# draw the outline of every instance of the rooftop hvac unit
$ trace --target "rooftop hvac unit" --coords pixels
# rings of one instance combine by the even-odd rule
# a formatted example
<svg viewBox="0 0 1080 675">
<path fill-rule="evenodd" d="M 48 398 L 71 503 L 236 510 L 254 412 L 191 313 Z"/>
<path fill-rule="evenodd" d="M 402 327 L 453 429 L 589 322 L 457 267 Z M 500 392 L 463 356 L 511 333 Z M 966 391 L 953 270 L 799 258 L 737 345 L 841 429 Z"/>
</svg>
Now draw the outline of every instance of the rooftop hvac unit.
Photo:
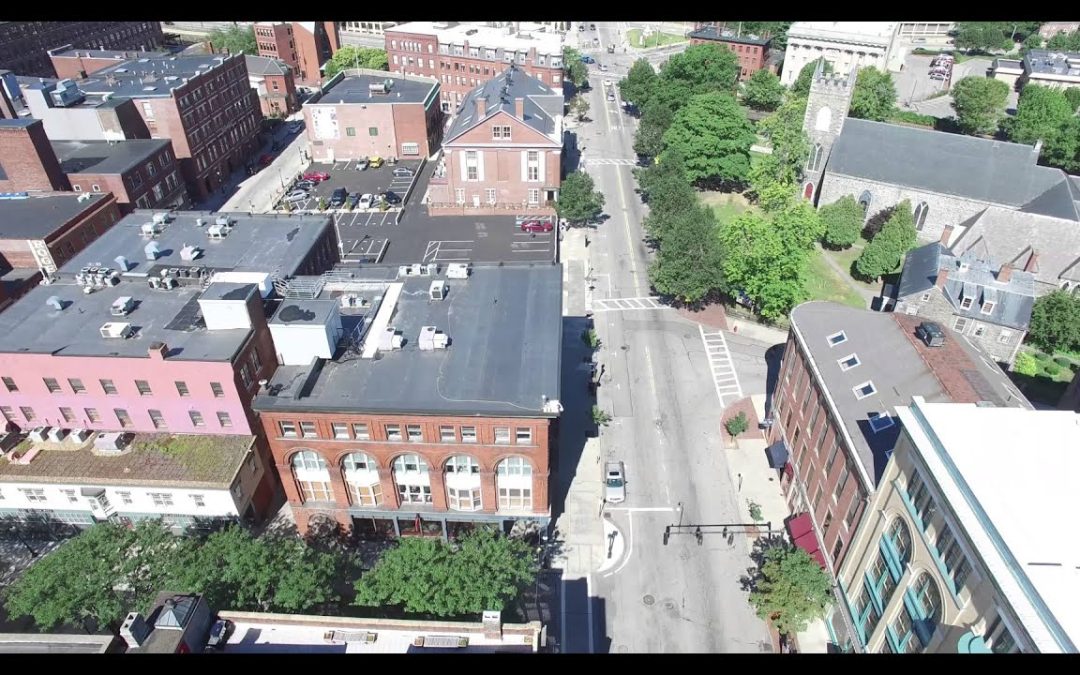
<svg viewBox="0 0 1080 675">
<path fill-rule="evenodd" d="M 112 286 L 117 286 L 120 282 L 120 276 L 119 272 L 115 270 L 111 270 L 109 274 L 105 279 L 107 285 Z"/>
<path fill-rule="evenodd" d="M 48 439 L 49 441 L 58 443 L 64 440 L 64 439 L 68 434 L 68 430 L 57 427 L 51 428 L 48 434 Z"/>
<path fill-rule="evenodd" d="M 152 241 L 145 245 L 144 250 L 145 258 L 152 261 L 157 259 L 157 258 L 160 253 L 160 247 L 158 243 Z"/>
<path fill-rule="evenodd" d="M 169 222 L 169 213 L 165 212 L 154 213 L 153 222 L 156 224 L 162 225 Z"/>
<path fill-rule="evenodd" d="M 448 346 L 449 340 L 448 336 L 440 331 L 434 326 L 422 326 L 420 332 L 418 342 L 419 349 L 422 351 L 430 351 L 438 349 L 444 349 Z"/>
<path fill-rule="evenodd" d="M 81 428 L 72 430 L 70 437 L 75 441 L 81 443 L 87 441 L 91 437 L 92 433 L 90 430 Z"/>
<path fill-rule="evenodd" d="M 121 432 L 103 432 L 98 434 L 94 442 L 94 449 L 105 452 L 117 452 L 121 450 L 125 447 L 125 434 Z"/>
<path fill-rule="evenodd" d="M 447 265 L 446 277 L 452 279 L 467 279 L 470 272 L 470 266 L 466 263 L 451 263 Z"/>
<path fill-rule="evenodd" d="M 182 260 L 188 261 L 192 261 L 200 257 L 201 251 L 198 247 L 189 245 L 182 248 L 180 254 Z"/>
<path fill-rule="evenodd" d="M 120 338 L 124 339 L 129 338 L 133 331 L 130 323 L 122 322 L 110 322 L 103 324 L 100 328 L 100 333 L 103 338 Z"/>
<path fill-rule="evenodd" d="M 212 225 L 207 228 L 208 239 L 223 239 L 227 236 L 228 228 L 217 225 Z"/>
<path fill-rule="evenodd" d="M 433 263 L 430 263 L 422 266 L 422 274 L 430 276 L 438 274 L 439 269 L 437 264 Z"/>
<path fill-rule="evenodd" d="M 162 281 L 160 277 L 149 277 L 147 281 L 148 281 L 148 286 L 153 289 L 162 289 Z"/>
<path fill-rule="evenodd" d="M 410 266 L 410 275 L 418 276 L 426 274 L 426 265 L 418 264 L 414 264 Z"/>
<path fill-rule="evenodd" d="M 379 345 L 378 346 L 379 350 L 390 350 L 401 349 L 404 343 L 404 339 L 401 332 L 389 326 L 380 337 Z"/>
<path fill-rule="evenodd" d="M 59 311 L 63 309 L 63 304 L 61 300 L 58 296 L 51 296 L 46 300 L 46 305 L 51 309 Z"/>
<path fill-rule="evenodd" d="M 117 265 L 120 272 L 125 272 L 129 270 L 131 266 L 129 262 L 126 257 L 121 255 L 116 257 L 114 261 Z"/>
<path fill-rule="evenodd" d="M 204 227 L 205 223 L 204 219 L 200 217 L 196 219 L 196 226 L 200 228 Z"/>
<path fill-rule="evenodd" d="M 166 277 L 161 279 L 161 285 L 163 289 L 170 290 L 176 288 L 179 284 L 176 278 L 170 277 Z"/>
<path fill-rule="evenodd" d="M 30 431 L 29 436 L 32 441 L 39 442 L 47 441 L 48 433 L 52 429 L 49 427 L 38 427 Z"/>
<path fill-rule="evenodd" d="M 446 297 L 448 288 L 446 281 L 440 280 L 436 280 L 431 282 L 429 290 L 431 300 L 438 301 L 442 300 Z"/>
<path fill-rule="evenodd" d="M 230 219 L 228 216 L 218 216 L 216 219 L 215 224 L 219 226 L 226 227 L 230 227 L 234 225 L 235 221 Z"/>
<path fill-rule="evenodd" d="M 381 94 L 385 95 L 389 92 L 389 88 L 385 82 L 378 82 L 369 84 L 369 94 Z"/>
<path fill-rule="evenodd" d="M 141 226 L 141 232 L 143 236 L 149 236 L 151 237 L 162 232 L 162 225 L 156 222 L 151 222 L 145 223 Z"/>
<path fill-rule="evenodd" d="M 133 309 L 134 305 L 132 297 L 128 296 L 123 296 L 118 298 L 112 303 L 111 310 L 111 315 L 116 316 L 126 316 Z"/>
<path fill-rule="evenodd" d="M 75 274 L 74 278 L 77 286 L 81 286 L 85 285 L 86 281 L 86 275 L 82 272 L 80 272 Z"/>
</svg>

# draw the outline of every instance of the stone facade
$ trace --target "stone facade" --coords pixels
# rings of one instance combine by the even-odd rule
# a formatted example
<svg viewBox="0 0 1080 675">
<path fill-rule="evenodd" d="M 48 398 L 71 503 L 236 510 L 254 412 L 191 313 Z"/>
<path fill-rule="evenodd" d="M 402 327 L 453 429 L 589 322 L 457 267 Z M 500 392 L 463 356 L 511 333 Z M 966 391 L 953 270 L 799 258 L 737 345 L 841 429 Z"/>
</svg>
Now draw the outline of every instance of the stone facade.
<svg viewBox="0 0 1080 675">
<path fill-rule="evenodd" d="M 949 300 L 945 298 L 941 289 L 933 287 L 922 293 L 898 299 L 895 311 L 938 322 L 946 329 L 966 335 L 969 340 L 999 363 L 1011 363 L 1027 332 L 1005 327 L 986 321 L 979 321 L 956 314 Z"/>
<path fill-rule="evenodd" d="M 854 70 L 847 76 L 839 74 L 827 75 L 823 73 L 820 65 L 812 81 L 803 123 L 803 128 L 809 137 L 811 150 L 805 169 L 803 197 L 812 200 L 816 197 L 815 186 L 820 186 L 822 175 L 834 143 L 841 132 L 849 109 L 854 86 Z"/>
</svg>

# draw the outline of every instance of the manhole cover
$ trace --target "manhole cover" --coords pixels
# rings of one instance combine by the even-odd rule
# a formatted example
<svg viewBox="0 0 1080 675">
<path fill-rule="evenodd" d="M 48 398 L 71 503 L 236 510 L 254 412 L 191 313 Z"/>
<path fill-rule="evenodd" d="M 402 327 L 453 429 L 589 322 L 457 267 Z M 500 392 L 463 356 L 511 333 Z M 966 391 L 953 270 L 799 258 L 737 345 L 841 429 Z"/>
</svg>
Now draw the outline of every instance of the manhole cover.
<svg viewBox="0 0 1080 675">
<path fill-rule="evenodd" d="M 651 595 L 645 595 L 643 598 L 643 603 L 647 606 L 652 606 L 655 602 L 655 598 Z"/>
<path fill-rule="evenodd" d="M 616 651 L 619 653 L 628 653 L 629 651 L 628 646 L 626 645 L 618 645 Z"/>
</svg>

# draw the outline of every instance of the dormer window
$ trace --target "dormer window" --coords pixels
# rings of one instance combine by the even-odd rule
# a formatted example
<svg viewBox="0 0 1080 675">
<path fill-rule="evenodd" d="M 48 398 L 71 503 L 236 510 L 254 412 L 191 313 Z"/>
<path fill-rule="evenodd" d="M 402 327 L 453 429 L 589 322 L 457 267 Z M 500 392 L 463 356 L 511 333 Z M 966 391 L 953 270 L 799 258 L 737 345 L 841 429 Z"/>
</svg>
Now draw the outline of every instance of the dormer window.
<svg viewBox="0 0 1080 675">
<path fill-rule="evenodd" d="M 987 315 L 992 313 L 996 303 L 992 301 L 987 301 L 983 303 L 981 310 L 981 314 L 987 314 Z"/>
<path fill-rule="evenodd" d="M 962 310 L 966 310 L 970 309 L 973 303 L 973 298 L 969 297 L 963 297 L 961 300 L 960 306 Z"/>
<path fill-rule="evenodd" d="M 830 347 L 834 347 L 847 341 L 846 334 L 842 331 L 841 331 L 828 336 L 827 337 Z"/>
</svg>

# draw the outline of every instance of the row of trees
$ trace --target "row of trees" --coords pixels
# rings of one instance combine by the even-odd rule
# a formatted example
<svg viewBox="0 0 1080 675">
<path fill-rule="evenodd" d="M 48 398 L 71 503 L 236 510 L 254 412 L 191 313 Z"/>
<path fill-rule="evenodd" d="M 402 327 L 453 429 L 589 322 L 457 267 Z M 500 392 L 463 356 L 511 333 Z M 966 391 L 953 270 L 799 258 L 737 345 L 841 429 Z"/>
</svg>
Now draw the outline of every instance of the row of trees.
<svg viewBox="0 0 1080 675">
<path fill-rule="evenodd" d="M 1034 43 L 1033 37 L 1037 39 L 1040 22 L 1034 21 L 1020 22 L 957 22 L 955 30 L 955 42 L 957 47 L 962 50 L 971 50 L 987 52 L 1000 50 L 1011 51 L 1014 47 L 1016 41 L 1021 41 L 1028 45 L 1029 41 Z"/>
<path fill-rule="evenodd" d="M 325 66 L 324 75 L 326 79 L 333 78 L 339 71 L 356 68 L 375 70 L 388 70 L 389 63 L 387 54 L 384 49 L 352 46 L 343 46 L 334 53 L 330 60 Z"/>
<path fill-rule="evenodd" d="M 507 607 L 531 579 L 536 567 L 529 546 L 521 540 L 508 538 L 488 529 L 478 529 L 452 544 L 419 538 L 404 539 L 383 554 L 376 566 L 362 576 L 354 557 L 333 531 L 307 542 L 291 533 L 256 536 L 233 524 L 209 533 L 176 536 L 159 521 L 144 521 L 131 528 L 112 523 L 96 524 L 32 566 L 5 591 L 5 606 L 12 616 L 31 616 L 42 631 L 62 625 L 85 626 L 89 620 L 116 631 L 128 611 L 145 609 L 160 590 L 203 594 L 211 608 L 245 611 L 302 613 L 342 602 L 341 589 L 355 583 L 355 606 L 393 607 L 408 613 L 445 617 L 474 615 L 488 609 Z"/>
</svg>

